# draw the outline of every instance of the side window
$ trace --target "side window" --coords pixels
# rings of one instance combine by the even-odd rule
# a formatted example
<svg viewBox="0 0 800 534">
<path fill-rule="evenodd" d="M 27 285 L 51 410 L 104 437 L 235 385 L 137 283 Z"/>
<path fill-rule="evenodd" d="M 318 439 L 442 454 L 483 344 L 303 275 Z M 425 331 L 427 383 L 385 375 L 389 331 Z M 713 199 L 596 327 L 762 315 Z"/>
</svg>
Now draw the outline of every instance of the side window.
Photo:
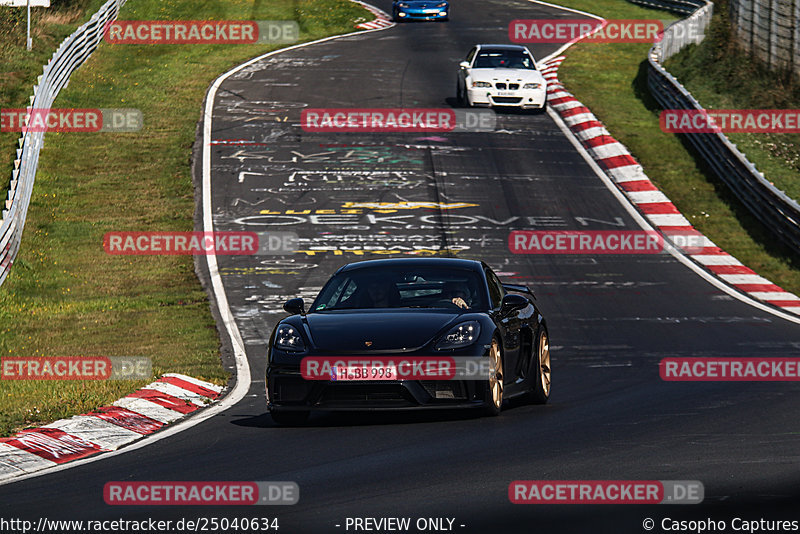
<svg viewBox="0 0 800 534">
<path fill-rule="evenodd" d="M 478 48 L 473 48 L 468 54 L 465 60 L 466 61 L 471 64 L 474 57 L 476 53 L 477 49 Z"/>
<path fill-rule="evenodd" d="M 488 286 L 491 302 L 491 307 L 494 309 L 498 308 L 501 304 L 502 299 L 505 293 L 501 283 L 494 273 L 490 270 L 486 268 L 485 272 L 488 284 Z"/>
<path fill-rule="evenodd" d="M 339 302 L 345 301 L 352 296 L 357 288 L 355 281 L 351 280 L 349 284 L 345 288 L 340 298 L 339 297 Z"/>
<path fill-rule="evenodd" d="M 321 302 L 316 305 L 314 309 L 316 311 L 333 308 L 350 296 L 355 291 L 355 283 L 352 279 L 345 277 L 339 284 L 326 289 L 326 294 L 321 296 Z"/>
</svg>

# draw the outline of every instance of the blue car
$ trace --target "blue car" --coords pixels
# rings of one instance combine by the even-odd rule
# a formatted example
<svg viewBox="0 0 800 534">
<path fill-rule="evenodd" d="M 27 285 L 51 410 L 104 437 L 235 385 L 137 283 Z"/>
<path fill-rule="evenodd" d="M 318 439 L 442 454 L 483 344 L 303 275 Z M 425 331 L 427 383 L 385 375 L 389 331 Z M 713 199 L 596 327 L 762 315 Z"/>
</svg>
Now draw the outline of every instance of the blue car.
<svg viewBox="0 0 800 534">
<path fill-rule="evenodd" d="M 449 2 L 440 0 L 402 0 L 393 2 L 393 16 L 395 22 L 401 22 L 411 20 L 426 20 L 447 21 L 449 17 Z"/>
</svg>

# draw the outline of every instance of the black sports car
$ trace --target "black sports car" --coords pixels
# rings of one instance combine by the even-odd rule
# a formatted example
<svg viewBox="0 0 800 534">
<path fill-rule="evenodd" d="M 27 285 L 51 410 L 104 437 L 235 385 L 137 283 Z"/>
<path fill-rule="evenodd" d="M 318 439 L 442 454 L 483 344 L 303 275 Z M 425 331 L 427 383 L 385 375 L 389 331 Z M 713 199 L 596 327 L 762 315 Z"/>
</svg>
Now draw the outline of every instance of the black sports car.
<svg viewBox="0 0 800 534">
<path fill-rule="evenodd" d="M 481 261 L 434 258 L 430 259 L 389 259 L 358 262 L 341 267 L 327 282 L 307 311 L 302 298 L 289 299 L 283 308 L 292 315 L 279 322 L 270 336 L 266 377 L 267 404 L 274 420 L 281 424 L 301 424 L 312 410 L 369 410 L 429 408 L 481 408 L 489 415 L 499 415 L 504 399 L 525 395 L 533 403 L 546 403 L 550 393 L 551 365 L 546 322 L 530 297 L 534 296 L 526 286 L 501 283 L 495 273 Z M 486 371 L 482 374 L 463 374 L 464 367 L 476 362 Z M 436 373 L 437 366 L 445 366 L 447 372 Z M 460 371 L 450 372 L 449 361 Z"/>
</svg>

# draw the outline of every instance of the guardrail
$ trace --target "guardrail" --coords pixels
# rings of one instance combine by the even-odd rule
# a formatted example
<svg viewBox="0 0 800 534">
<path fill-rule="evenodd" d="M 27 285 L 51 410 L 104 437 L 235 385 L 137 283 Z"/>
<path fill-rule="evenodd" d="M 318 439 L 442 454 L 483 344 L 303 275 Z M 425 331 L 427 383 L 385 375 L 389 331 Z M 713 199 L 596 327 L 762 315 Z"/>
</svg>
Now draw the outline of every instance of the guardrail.
<svg viewBox="0 0 800 534">
<path fill-rule="evenodd" d="M 796 252 L 800 253 L 800 205 L 768 181 L 723 133 L 685 134 L 686 138 L 698 151 L 704 160 L 756 218 Z M 712 15 L 713 3 L 707 0 L 628 0 L 633 3 L 684 13 L 687 4 L 694 4 L 694 9 L 690 16 L 672 24 L 665 29 L 664 38 L 650 49 L 648 61 L 648 86 L 655 99 L 666 109 L 682 109 L 703 111 L 702 107 L 693 97 L 661 64 L 689 43 L 699 43 Z"/>
<path fill-rule="evenodd" d="M 50 109 L 61 89 L 66 86 L 72 73 L 94 52 L 102 39 L 105 25 L 115 20 L 120 9 L 127 0 L 108 0 L 88 21 L 63 41 L 48 63 L 44 68 L 32 95 L 30 109 Z M 44 139 L 44 132 L 24 132 L 18 141 L 8 196 L 3 206 L 0 228 L 0 285 L 4 281 L 17 255 L 33 188 L 40 153 Z"/>
<path fill-rule="evenodd" d="M 665 10 L 687 15 L 692 14 L 696 9 L 706 3 L 702 0 L 627 0 L 630 2 L 647 7 Z"/>
</svg>

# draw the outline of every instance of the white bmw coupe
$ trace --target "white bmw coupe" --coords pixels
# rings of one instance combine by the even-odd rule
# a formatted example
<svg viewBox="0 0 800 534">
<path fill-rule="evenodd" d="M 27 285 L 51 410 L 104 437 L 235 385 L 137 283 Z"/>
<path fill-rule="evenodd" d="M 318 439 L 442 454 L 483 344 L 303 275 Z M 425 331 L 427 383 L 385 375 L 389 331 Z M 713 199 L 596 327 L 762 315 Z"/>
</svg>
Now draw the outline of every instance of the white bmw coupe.
<svg viewBox="0 0 800 534">
<path fill-rule="evenodd" d="M 543 110 L 547 107 L 546 81 L 538 69 L 534 57 L 526 47 L 518 45 L 480 44 L 472 48 L 464 61 L 460 63 L 456 90 L 459 103 L 470 107 L 477 106 L 505 106 Z"/>
</svg>

